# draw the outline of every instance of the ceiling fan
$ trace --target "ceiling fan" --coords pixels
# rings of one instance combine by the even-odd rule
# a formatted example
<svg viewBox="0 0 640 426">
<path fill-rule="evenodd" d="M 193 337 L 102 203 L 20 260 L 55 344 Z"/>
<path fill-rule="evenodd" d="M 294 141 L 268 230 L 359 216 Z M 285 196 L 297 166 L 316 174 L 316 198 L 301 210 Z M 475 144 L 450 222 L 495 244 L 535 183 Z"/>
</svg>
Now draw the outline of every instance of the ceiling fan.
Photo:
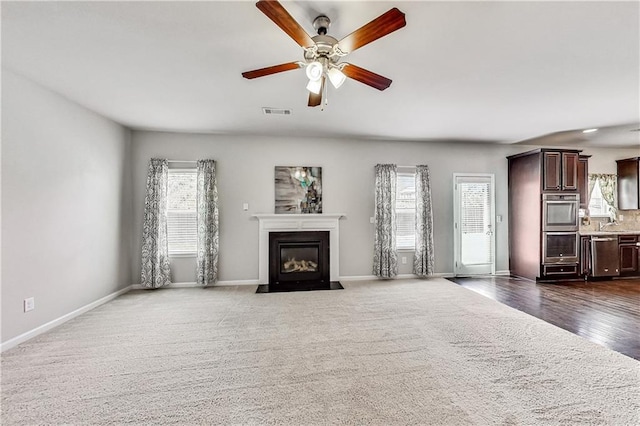
<svg viewBox="0 0 640 426">
<path fill-rule="evenodd" d="M 320 105 L 324 95 L 325 101 L 327 87 L 325 83 L 327 78 L 335 88 L 340 87 L 347 77 L 356 80 L 379 90 L 384 90 L 390 86 L 392 80 L 347 62 L 340 62 L 340 59 L 349 53 L 397 30 L 406 25 L 405 14 L 395 7 L 340 40 L 328 35 L 327 31 L 330 25 L 330 20 L 327 16 L 321 15 L 314 20 L 313 25 L 318 34 L 312 37 L 298 24 L 281 4 L 275 0 L 260 0 L 255 4 L 259 9 L 304 49 L 304 61 L 295 61 L 250 71 L 242 72 L 242 76 L 248 79 L 252 79 L 295 69 L 306 68 L 306 74 L 309 79 L 306 89 L 310 92 L 308 106 L 313 107 Z"/>
</svg>

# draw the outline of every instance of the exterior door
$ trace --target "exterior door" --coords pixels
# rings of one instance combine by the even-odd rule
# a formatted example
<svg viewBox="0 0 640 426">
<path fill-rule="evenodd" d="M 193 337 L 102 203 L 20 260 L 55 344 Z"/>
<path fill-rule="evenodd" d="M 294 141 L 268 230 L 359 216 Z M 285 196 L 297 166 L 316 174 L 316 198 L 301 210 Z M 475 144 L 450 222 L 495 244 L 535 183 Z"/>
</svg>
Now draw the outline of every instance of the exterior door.
<svg viewBox="0 0 640 426">
<path fill-rule="evenodd" d="M 454 178 L 454 275 L 472 275 L 495 274 L 495 221 L 494 174 L 461 174 L 455 173 Z"/>
</svg>

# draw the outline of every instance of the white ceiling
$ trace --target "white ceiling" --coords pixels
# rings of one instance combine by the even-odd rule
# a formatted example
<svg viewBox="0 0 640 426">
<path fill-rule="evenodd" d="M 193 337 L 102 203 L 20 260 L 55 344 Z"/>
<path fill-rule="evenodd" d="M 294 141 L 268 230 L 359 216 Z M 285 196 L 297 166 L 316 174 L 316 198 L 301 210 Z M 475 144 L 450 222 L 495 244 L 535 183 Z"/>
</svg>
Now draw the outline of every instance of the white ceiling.
<svg viewBox="0 0 640 426">
<path fill-rule="evenodd" d="M 281 1 L 285 8 L 313 36 L 312 18 L 325 13 L 333 22 L 328 34 L 340 39 L 394 6 L 406 13 L 407 26 L 346 56 L 345 60 L 393 79 L 392 86 L 383 93 L 350 79 L 339 90 L 329 89 L 329 105 L 323 110 L 307 107 L 306 77 L 301 69 L 252 80 L 241 78 L 244 71 L 302 59 L 302 49 L 250 2 L 177 2 L 2 2 L 2 66 L 35 81 L 92 110 L 131 128 L 193 132 L 418 140 L 460 140 L 511 143 L 532 139 L 534 143 L 558 142 L 598 146 L 640 146 L 640 132 L 628 131 L 640 127 L 640 2 L 489 2 L 369 1 L 365 2 Z M 293 109 L 292 116 L 264 116 L 262 106 Z M 584 136 L 579 129 L 606 126 L 608 131 Z"/>
</svg>

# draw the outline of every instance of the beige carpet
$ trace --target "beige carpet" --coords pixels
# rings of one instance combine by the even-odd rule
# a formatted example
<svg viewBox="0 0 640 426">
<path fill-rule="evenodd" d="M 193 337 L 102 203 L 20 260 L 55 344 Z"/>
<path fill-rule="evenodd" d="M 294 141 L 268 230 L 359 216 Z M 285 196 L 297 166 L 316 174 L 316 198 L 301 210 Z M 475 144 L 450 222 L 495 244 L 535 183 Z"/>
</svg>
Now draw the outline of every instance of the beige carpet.
<svg viewBox="0 0 640 426">
<path fill-rule="evenodd" d="M 134 291 L 2 354 L 2 424 L 282 424 L 286 425 L 363 424 L 503 425 L 576 424 L 640 425 L 640 363 L 442 279 L 369 282 L 344 282 L 345 290 L 266 294 L 255 294 L 255 286 Z"/>
</svg>

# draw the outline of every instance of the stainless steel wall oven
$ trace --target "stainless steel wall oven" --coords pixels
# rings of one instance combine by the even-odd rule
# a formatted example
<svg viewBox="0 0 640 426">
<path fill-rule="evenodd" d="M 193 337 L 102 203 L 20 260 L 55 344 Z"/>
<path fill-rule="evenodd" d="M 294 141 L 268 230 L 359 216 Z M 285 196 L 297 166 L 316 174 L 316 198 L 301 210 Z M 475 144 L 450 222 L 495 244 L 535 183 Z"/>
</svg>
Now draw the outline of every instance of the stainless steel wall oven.
<svg viewBox="0 0 640 426">
<path fill-rule="evenodd" d="M 543 232 L 567 232 L 572 231 L 577 232 L 579 227 L 579 194 L 542 194 L 542 206 Z"/>
<path fill-rule="evenodd" d="M 579 236 L 578 232 L 545 232 L 543 235 L 542 247 L 544 264 L 578 263 L 579 255 Z"/>
</svg>

